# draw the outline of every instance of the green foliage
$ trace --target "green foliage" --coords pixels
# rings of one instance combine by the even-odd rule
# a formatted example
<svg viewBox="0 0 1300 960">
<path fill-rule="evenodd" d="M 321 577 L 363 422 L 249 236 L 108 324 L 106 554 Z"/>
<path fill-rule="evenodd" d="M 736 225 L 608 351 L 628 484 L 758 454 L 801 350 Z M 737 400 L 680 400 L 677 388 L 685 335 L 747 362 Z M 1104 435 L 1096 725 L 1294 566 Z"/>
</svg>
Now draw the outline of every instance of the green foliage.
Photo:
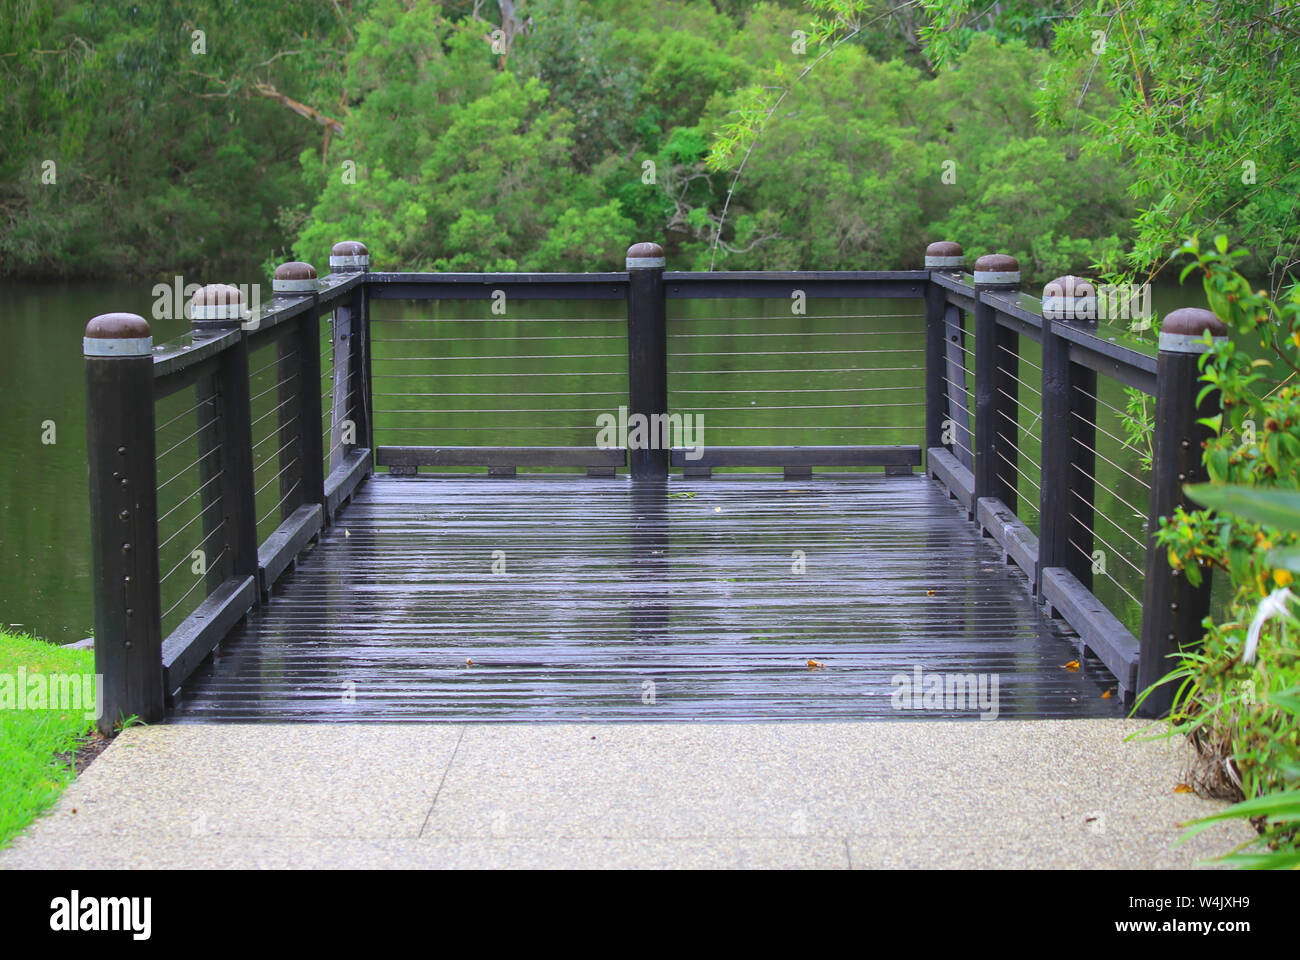
<svg viewBox="0 0 1300 960">
<path fill-rule="evenodd" d="M 794 74 L 779 61 L 767 83 L 746 90 L 733 119 L 724 125 L 709 154 L 709 169 L 732 172 L 737 184 L 729 211 L 738 224 L 747 214 L 777 226 L 778 235 L 745 252 L 743 264 L 753 268 L 819 265 L 828 268 L 865 268 L 918 262 L 925 243 L 938 237 L 960 241 L 970 256 L 996 251 L 1016 255 L 1027 278 L 1042 280 L 1085 268 L 1119 248 L 1124 218 L 1124 172 L 1110 165 L 1080 163 L 1068 135 L 1039 131 L 1034 118 L 1036 80 L 1046 68 L 1048 54 L 1019 42 L 999 43 L 993 35 L 980 35 L 935 79 L 897 60 L 881 64 L 850 43 L 826 48 L 811 68 Z M 722 238 L 709 234 L 730 264 L 742 246 L 727 236 L 725 223 Z"/>
<path fill-rule="evenodd" d="M 1234 268 L 1246 252 L 1228 249 L 1227 238 L 1220 235 L 1207 250 L 1194 237 L 1181 248 L 1192 259 L 1182 275 L 1200 271 L 1208 301 L 1218 316 L 1243 339 L 1256 337 L 1272 359 L 1250 358 L 1233 339 L 1208 340 L 1202 364 L 1203 391 L 1219 390 L 1223 412 L 1203 421 L 1213 432 L 1203 457 L 1211 483 L 1187 488 L 1190 498 L 1207 509 L 1179 510 L 1163 520 L 1155 538 L 1171 562 L 1193 585 L 1203 581 L 1205 569 L 1222 570 L 1231 584 L 1231 597 L 1223 616 L 1207 618 L 1203 645 L 1183 652 L 1170 678 L 1179 682 L 1169 729 L 1190 734 L 1227 778 L 1216 785 L 1220 793 L 1246 797 L 1238 815 L 1262 815 L 1267 806 L 1278 818 L 1266 824 L 1260 840 L 1273 854 L 1249 853 L 1236 863 L 1253 866 L 1294 862 L 1298 851 L 1294 817 L 1284 815 L 1300 781 L 1300 735 L 1293 706 L 1300 679 L 1300 626 L 1293 612 L 1290 588 L 1300 564 L 1300 397 L 1290 380 L 1300 356 L 1300 292 L 1293 288 L 1276 301 L 1250 285 Z M 1281 385 L 1265 373 L 1277 365 L 1290 374 Z"/>
<path fill-rule="evenodd" d="M 340 76 L 334 49 L 368 5 L 356 3 L 341 17 L 331 5 L 295 0 L 234 10 L 219 0 L 186 4 L 6 3 L 0 26 L 0 129 L 5 130 L 0 159 L 0 274 L 36 276 L 124 274 L 149 276 L 189 269 L 208 279 L 233 279 L 227 272 L 249 265 L 251 253 L 283 243 L 277 225 L 278 208 L 307 200 L 308 189 L 296 175 L 294 159 L 308 139 L 320 140 L 320 129 L 294 117 L 266 91 L 327 105 L 337 99 Z M 204 30 L 206 52 L 195 53 L 194 30 Z M 304 30 L 317 42 L 302 43 Z"/>
<path fill-rule="evenodd" d="M 638 96 L 639 70 L 619 57 L 612 40 L 614 24 L 584 15 L 575 0 L 530 0 L 520 12 L 532 19 L 533 26 L 516 41 L 512 68 L 519 76 L 537 78 L 550 92 L 551 109 L 567 111 L 574 125 L 574 156 L 579 167 L 587 169 L 609 150 L 623 150 L 633 134 Z"/>
<path fill-rule="evenodd" d="M 918 38 L 928 20 L 918 8 L 880 3 L 730 3 L 585 0 L 517 0 L 515 32 L 505 53 L 491 47 L 500 9 L 460 0 L 358 0 L 348 4 L 159 2 L 123 6 L 63 1 L 45 5 L 16 4 L 0 29 L 0 120 L 8 135 L 0 161 L 0 270 L 17 275 L 192 273 L 203 279 L 239 280 L 293 254 L 321 265 L 334 241 L 362 238 L 380 265 L 477 269 L 615 267 L 628 243 L 657 238 L 676 267 L 893 267 L 917 262 L 924 243 L 946 230 L 973 248 L 1012 249 L 1032 277 L 1080 267 L 1117 247 L 1115 220 L 1124 215 L 1120 167 L 1092 164 L 1081 174 L 1065 138 L 1035 131 L 1033 89 L 1047 66 L 1041 35 L 1015 25 L 1025 11 L 956 17 L 965 31 L 948 64 L 937 73 Z M 740 147 L 726 169 L 705 162 L 718 129 L 731 129 Z M 57 160 L 58 185 L 40 184 L 41 161 Z M 957 184 L 941 183 L 942 163 L 956 158 Z M 192 52 L 195 29 L 205 30 L 206 51 Z"/>
<path fill-rule="evenodd" d="M 1274 269 L 1277 290 L 1296 253 L 1295 199 L 1300 189 L 1300 103 L 1294 82 L 1300 60 L 1295 38 L 1300 29 L 1300 7 L 1251 2 L 1185 3 L 1174 0 L 1135 0 L 1129 4 L 1085 7 L 1057 24 L 1042 99 L 1042 117 L 1052 125 L 1084 132 L 1083 151 L 1089 162 L 1121 162 L 1134 173 L 1128 188 L 1136 210 L 1134 243 L 1124 259 L 1107 265 L 1151 273 L 1169 260 L 1179 238 L 1214 227 L 1237 237 L 1251 255 L 1243 265 L 1251 274 Z M 1081 91 L 1104 86 L 1115 99 L 1116 109 L 1099 112 L 1080 102 Z"/>
<path fill-rule="evenodd" d="M 319 262 L 333 241 L 352 236 L 369 242 L 380 264 L 530 265 L 554 269 L 593 247 L 597 209 L 636 239 L 659 238 L 678 267 L 893 267 L 916 263 L 925 242 L 943 236 L 961 241 L 972 255 L 995 249 L 1017 255 L 1027 280 L 1098 270 L 1108 279 L 1160 264 L 1178 230 L 1219 220 L 1247 239 L 1254 264 L 1288 269 L 1300 172 L 1291 85 L 1300 13 L 1250 4 L 1217 5 L 1155 0 L 1075 11 L 1060 3 L 848 0 L 707 3 L 702 0 L 517 0 L 508 50 L 491 49 L 501 7 L 462 0 L 356 0 L 345 4 L 158 0 L 132 5 L 8 0 L 0 25 L 0 270 L 15 276 L 191 273 L 226 280 L 295 252 Z M 58 185 L 40 183 L 44 160 L 57 163 Z M 518 94 L 499 119 L 483 116 L 514 93 Z M 1241 183 L 1245 160 L 1254 163 L 1258 184 Z M 206 51 L 193 52 L 194 30 L 206 32 Z M 464 147 L 465 157 L 448 156 L 449 138 Z"/>
</svg>

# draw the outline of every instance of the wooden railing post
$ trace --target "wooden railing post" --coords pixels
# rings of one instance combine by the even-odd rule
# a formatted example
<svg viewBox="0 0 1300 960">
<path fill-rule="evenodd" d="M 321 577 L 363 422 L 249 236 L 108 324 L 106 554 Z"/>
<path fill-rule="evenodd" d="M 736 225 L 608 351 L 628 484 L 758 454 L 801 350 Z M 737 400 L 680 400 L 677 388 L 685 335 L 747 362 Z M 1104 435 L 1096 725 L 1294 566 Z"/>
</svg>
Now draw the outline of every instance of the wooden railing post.
<svg viewBox="0 0 1300 960">
<path fill-rule="evenodd" d="M 277 446 L 285 448 L 281 458 L 281 470 L 295 455 L 301 459 L 300 475 L 296 479 L 288 470 L 281 476 L 282 520 L 288 519 L 295 508 L 286 497 L 295 479 L 302 483 L 302 504 L 325 503 L 322 430 L 320 350 L 318 309 L 315 304 L 319 282 L 315 268 L 306 262 L 292 261 L 279 265 L 272 276 L 273 297 L 312 297 L 312 307 L 296 318 L 297 336 L 284 336 L 277 342 L 278 364 L 277 381 L 281 383 L 280 437 Z M 287 383 L 296 371 L 296 384 Z"/>
<path fill-rule="evenodd" d="M 626 268 L 629 275 L 628 298 L 629 418 L 638 414 L 644 415 L 649 423 L 661 422 L 650 418 L 667 415 L 667 378 L 666 311 L 663 279 L 665 260 L 662 248 L 656 243 L 642 242 L 629 247 L 626 257 Z M 630 473 L 633 480 L 662 479 L 667 478 L 670 450 L 657 443 L 648 443 L 648 449 L 632 449 L 628 451 Z"/>
<path fill-rule="evenodd" d="M 219 354 L 214 378 L 217 397 L 218 429 L 214 437 L 220 448 L 216 456 L 220 481 L 202 495 L 202 509 L 207 510 L 213 497 L 220 500 L 221 518 L 225 526 L 224 543 L 230 559 L 230 577 L 258 577 L 258 550 L 252 444 L 247 333 L 241 328 L 249 318 L 242 292 L 236 287 L 225 285 L 206 285 L 196 292 L 189 303 L 192 335 L 197 339 L 239 331 L 238 340 Z M 210 451 L 201 448 L 201 456 Z"/>
<path fill-rule="evenodd" d="M 1202 568 L 1202 583 L 1194 588 L 1183 574 L 1170 566 L 1166 552 L 1154 544 L 1161 517 L 1170 517 L 1178 506 L 1188 505 L 1184 485 L 1204 481 L 1203 445 L 1213 433 L 1197 420 L 1214 416 L 1221 409 L 1218 392 L 1209 392 L 1197 405 L 1197 396 L 1204 385 L 1199 379 L 1199 357 L 1205 351 L 1204 334 L 1219 340 L 1226 338 L 1227 329 L 1211 311 L 1198 308 L 1182 308 L 1168 314 L 1160 330 L 1152 452 L 1152 471 L 1138 676 L 1138 692 L 1145 691 L 1176 666 L 1172 658 L 1181 649 L 1200 643 L 1203 633 L 1201 623 L 1209 611 L 1211 580 L 1209 567 Z M 1170 710 L 1176 683 L 1166 683 L 1149 692 L 1140 709 L 1142 716 L 1162 716 Z"/>
<path fill-rule="evenodd" d="M 943 446 L 943 422 L 951 416 L 947 399 L 949 394 L 945 380 L 947 373 L 946 339 L 945 334 L 946 299 L 942 287 L 930 281 L 926 289 L 925 347 L 926 367 L 926 419 L 924 450 Z M 939 241 L 927 245 L 924 267 L 932 272 L 960 272 L 964 262 L 963 251 L 960 244 L 950 241 Z"/>
<path fill-rule="evenodd" d="M 1092 555 L 1095 484 L 1096 404 L 1097 372 L 1070 360 L 1068 340 L 1058 334 L 1057 326 L 1064 321 L 1088 322 L 1095 319 L 1095 287 L 1088 281 L 1071 275 L 1054 279 L 1043 288 L 1042 360 L 1041 481 L 1039 505 L 1039 552 L 1035 582 L 1042 588 L 1044 568 L 1064 567 L 1088 589 L 1092 590 Z M 1086 309 L 1087 298 L 1092 297 L 1093 310 Z"/>
<path fill-rule="evenodd" d="M 368 300 L 363 283 L 345 303 L 335 308 L 332 327 L 334 367 L 329 466 L 331 472 L 343 462 L 347 452 L 356 447 L 374 448 L 371 438 L 373 427 L 369 359 Z M 369 254 L 365 245 L 357 241 L 343 241 L 334 245 L 330 255 L 331 273 L 346 274 L 369 272 Z M 346 428 L 344 422 L 351 420 L 352 443 L 343 443 Z"/>
<path fill-rule="evenodd" d="M 974 271 L 976 305 L 975 316 L 975 366 L 976 396 L 974 465 L 975 501 L 987 497 L 999 498 L 1014 513 L 1017 499 L 1015 425 L 1018 421 L 1017 389 L 1018 334 L 996 323 L 995 309 L 982 301 L 981 292 L 1014 290 L 1020 282 L 1019 264 L 1012 256 L 988 253 L 977 260 Z"/>
<path fill-rule="evenodd" d="M 151 330 L 145 319 L 133 314 L 117 313 L 95 317 L 87 326 L 83 343 L 86 378 L 87 437 L 93 573 L 95 670 L 100 679 L 98 729 L 107 734 L 121 720 L 135 716 L 149 723 L 162 719 L 164 707 L 156 487 L 154 389 Z"/>
</svg>

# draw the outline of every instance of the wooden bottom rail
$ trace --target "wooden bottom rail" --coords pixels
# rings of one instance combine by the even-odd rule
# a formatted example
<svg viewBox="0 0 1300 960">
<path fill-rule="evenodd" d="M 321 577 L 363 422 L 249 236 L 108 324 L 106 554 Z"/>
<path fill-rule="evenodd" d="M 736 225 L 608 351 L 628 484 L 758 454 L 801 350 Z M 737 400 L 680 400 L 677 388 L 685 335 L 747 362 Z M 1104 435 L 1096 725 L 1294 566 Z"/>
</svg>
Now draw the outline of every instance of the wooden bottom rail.
<svg viewBox="0 0 1300 960">
<path fill-rule="evenodd" d="M 1133 634 L 1066 568 L 1050 567 L 1036 572 L 1039 550 L 1039 540 L 1001 500 L 992 497 L 973 501 L 971 472 L 959 463 L 951 453 L 941 447 L 928 450 L 928 472 L 950 495 L 976 514 L 973 518 L 1001 547 L 1008 562 L 1014 562 L 1028 576 L 1031 586 L 1049 606 L 1048 615 L 1061 617 L 1078 635 L 1085 647 L 1093 652 L 1116 677 L 1125 703 L 1129 702 L 1136 691 L 1139 645 Z"/>
<path fill-rule="evenodd" d="M 1092 650 L 1116 677 L 1126 700 L 1136 691 L 1139 648 L 1137 639 L 1074 575 L 1064 568 L 1050 567 L 1042 570 L 1042 595 L 1050 606 L 1073 627 L 1088 648 Z"/>
<path fill-rule="evenodd" d="M 292 564 L 298 555 L 311 539 L 317 535 L 324 525 L 324 511 L 321 504 L 307 504 L 297 508 L 266 540 L 258 549 L 259 577 L 258 589 L 263 597 L 267 596 L 272 585 Z"/>
<path fill-rule="evenodd" d="M 974 517 L 974 480 L 972 471 L 960 463 L 952 453 L 941 447 L 934 447 L 927 450 L 927 468 L 930 475 L 944 486 L 952 497 L 958 500 L 966 509 L 969 516 Z"/>
<path fill-rule="evenodd" d="M 1009 562 L 1015 562 L 1028 577 L 1032 586 L 1036 586 L 1035 578 L 1039 547 L 1038 537 L 998 498 L 980 498 L 977 503 L 977 521 L 982 529 L 990 535 L 1004 551 Z"/>
<path fill-rule="evenodd" d="M 686 448 L 672 448 L 670 462 L 673 467 L 683 467 L 687 476 L 709 476 L 714 467 L 782 467 L 787 477 L 810 476 L 813 467 L 884 467 L 887 475 L 905 475 L 921 464 L 921 448 L 915 445 L 891 445 L 857 446 L 702 446 L 694 458 L 688 457 Z"/>
<path fill-rule="evenodd" d="M 330 522 L 341 504 L 349 498 L 362 481 L 372 473 L 371 460 L 371 451 L 367 448 L 355 448 L 346 454 L 338 466 L 334 468 L 324 482 L 325 500 L 325 522 Z"/>
<path fill-rule="evenodd" d="M 255 604 L 258 593 L 258 582 L 252 576 L 227 579 L 212 593 L 162 642 L 162 665 L 165 693 L 169 703 L 175 691 Z"/>
<path fill-rule="evenodd" d="M 572 447 L 487 447 L 381 446 L 376 449 L 376 464 L 390 467 L 390 473 L 411 475 L 421 466 L 485 466 L 496 472 L 512 472 L 518 466 L 533 466 L 615 468 L 626 465 L 626 451 L 620 448 Z"/>
</svg>

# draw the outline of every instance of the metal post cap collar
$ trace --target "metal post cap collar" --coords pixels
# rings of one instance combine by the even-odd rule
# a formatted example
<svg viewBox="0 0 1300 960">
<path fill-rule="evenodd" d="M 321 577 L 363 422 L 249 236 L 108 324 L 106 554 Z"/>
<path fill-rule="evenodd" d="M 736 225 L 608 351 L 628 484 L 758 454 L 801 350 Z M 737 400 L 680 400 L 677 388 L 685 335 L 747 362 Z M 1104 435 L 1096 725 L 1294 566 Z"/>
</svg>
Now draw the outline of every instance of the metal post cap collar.
<svg viewBox="0 0 1300 960">
<path fill-rule="evenodd" d="M 243 292 L 237 287 L 227 284 L 210 284 L 202 287 L 193 295 L 188 305 L 189 315 L 192 327 L 213 329 L 235 327 L 252 315 L 245 305 Z"/>
<path fill-rule="evenodd" d="M 1041 300 L 1042 316 L 1051 319 L 1076 319 L 1097 321 L 1097 301 L 1095 285 L 1087 279 L 1071 275 L 1058 277 L 1044 285 Z"/>
<path fill-rule="evenodd" d="M 626 259 L 626 270 L 643 269 L 662 269 L 666 263 L 663 249 L 659 244 L 651 242 L 641 242 L 633 245 L 627 250 Z"/>
<path fill-rule="evenodd" d="M 1228 329 L 1213 312 L 1203 308 L 1185 307 L 1173 311 L 1164 318 L 1159 337 L 1159 350 L 1163 352 L 1182 353 L 1203 353 L 1208 349 L 1204 336 L 1208 331 L 1213 341 L 1220 342 L 1227 339 Z"/>
<path fill-rule="evenodd" d="M 928 245 L 925 252 L 924 264 L 927 269 L 960 269 L 964 264 L 964 254 L 962 246 L 958 243 L 953 241 L 937 241 Z"/>
<path fill-rule="evenodd" d="M 1017 260 L 1009 255 L 993 253 L 979 257 L 974 266 L 974 283 L 980 286 L 1003 287 L 1014 287 L 1020 283 L 1020 268 Z"/>
<path fill-rule="evenodd" d="M 331 269 L 340 268 L 350 268 L 357 269 L 369 266 L 370 260 L 367 247 L 359 241 L 342 241 L 334 245 L 331 251 L 329 262 Z"/>
<path fill-rule="evenodd" d="M 311 264 L 299 261 L 292 261 L 281 264 L 276 267 L 272 281 L 272 287 L 273 293 L 299 293 L 316 291 L 319 286 L 316 270 Z"/>
<path fill-rule="evenodd" d="M 83 339 L 83 355 L 87 357 L 139 357 L 151 355 L 153 348 L 151 330 L 146 320 L 141 316 L 130 313 L 110 313 L 95 317 L 87 324 Z"/>
</svg>

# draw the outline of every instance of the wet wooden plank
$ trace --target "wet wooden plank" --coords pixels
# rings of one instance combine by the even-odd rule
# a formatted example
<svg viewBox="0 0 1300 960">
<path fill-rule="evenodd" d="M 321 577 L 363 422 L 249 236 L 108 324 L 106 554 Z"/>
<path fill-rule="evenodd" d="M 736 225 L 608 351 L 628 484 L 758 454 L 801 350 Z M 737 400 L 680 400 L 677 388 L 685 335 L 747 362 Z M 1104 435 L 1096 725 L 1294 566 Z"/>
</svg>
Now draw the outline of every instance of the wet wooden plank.
<svg viewBox="0 0 1300 960">
<path fill-rule="evenodd" d="M 1115 681 L 1098 660 L 1088 657 L 1078 674 L 1063 669 L 1078 648 L 1030 599 L 1025 583 L 937 485 L 927 479 L 865 474 L 789 481 L 775 478 L 676 479 L 666 484 L 551 476 L 494 484 L 472 479 L 373 479 L 359 490 L 267 605 L 256 609 L 188 683 L 173 715 L 179 720 L 705 720 L 976 716 L 973 710 L 900 711 L 893 708 L 894 679 L 923 673 L 997 675 L 1001 717 L 1118 716 L 1119 699 L 1100 697 Z"/>
</svg>

